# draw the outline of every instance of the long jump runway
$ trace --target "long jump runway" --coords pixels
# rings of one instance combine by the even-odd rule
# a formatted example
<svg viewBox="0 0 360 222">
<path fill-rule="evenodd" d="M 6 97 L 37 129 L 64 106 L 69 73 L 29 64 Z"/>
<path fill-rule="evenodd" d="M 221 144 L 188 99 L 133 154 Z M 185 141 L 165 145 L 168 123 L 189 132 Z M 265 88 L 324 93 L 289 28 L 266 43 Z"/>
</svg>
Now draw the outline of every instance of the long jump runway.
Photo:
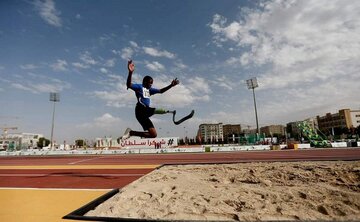
<svg viewBox="0 0 360 222">
<path fill-rule="evenodd" d="M 258 161 L 294 161 L 317 160 L 345 160 L 360 159 L 360 148 L 340 148 L 338 149 L 320 149 L 298 150 L 272 151 L 255 151 L 200 153 L 162 154 L 147 154 L 143 155 L 137 154 L 93 156 L 54 156 L 0 157 L 0 187 L 35 188 L 62 188 L 107 189 L 120 188 L 150 172 L 157 167 L 163 164 L 213 163 L 224 163 Z"/>
<path fill-rule="evenodd" d="M 163 164 L 217 163 L 227 163 L 261 161 L 295 161 L 318 160 L 360 160 L 360 148 L 340 148 L 338 149 L 320 149 L 298 150 L 266 151 L 216 152 L 212 153 L 153 154 L 98 155 L 94 156 L 52 156 L 0 157 L 0 203 L 0 221 L 70 221 L 61 219 L 61 217 L 114 188 L 120 188 L 145 175 Z M 46 209 L 45 214 L 42 209 Z"/>
</svg>

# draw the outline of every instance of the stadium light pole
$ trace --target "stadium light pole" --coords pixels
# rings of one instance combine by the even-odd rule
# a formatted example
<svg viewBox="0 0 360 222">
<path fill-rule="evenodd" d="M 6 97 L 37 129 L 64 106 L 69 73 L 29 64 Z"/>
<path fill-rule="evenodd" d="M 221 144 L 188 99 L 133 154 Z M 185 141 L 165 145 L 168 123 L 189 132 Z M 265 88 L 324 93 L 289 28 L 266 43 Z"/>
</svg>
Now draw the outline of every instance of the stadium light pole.
<svg viewBox="0 0 360 222">
<path fill-rule="evenodd" d="M 254 89 L 258 87 L 258 85 L 256 77 L 253 77 L 253 78 L 246 80 L 247 85 L 248 89 L 252 89 L 253 93 L 254 104 L 255 110 L 256 121 L 257 131 L 258 135 L 260 135 L 259 125 L 258 122 L 258 117 L 257 113 L 256 100 L 255 93 Z"/>
<path fill-rule="evenodd" d="M 55 106 L 56 102 L 59 102 L 60 101 L 60 97 L 59 93 L 52 92 L 51 94 L 50 92 L 50 101 L 53 102 L 54 102 L 53 107 L 52 125 L 51 134 L 50 149 L 53 150 L 53 138 L 54 124 L 55 110 Z"/>
</svg>

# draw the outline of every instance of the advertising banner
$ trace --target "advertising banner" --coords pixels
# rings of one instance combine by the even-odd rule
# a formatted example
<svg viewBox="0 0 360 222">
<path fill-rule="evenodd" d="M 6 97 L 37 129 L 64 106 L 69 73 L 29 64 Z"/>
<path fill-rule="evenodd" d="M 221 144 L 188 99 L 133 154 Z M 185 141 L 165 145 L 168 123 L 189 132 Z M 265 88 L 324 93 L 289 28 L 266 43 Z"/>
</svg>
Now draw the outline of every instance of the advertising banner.
<svg viewBox="0 0 360 222">
<path fill-rule="evenodd" d="M 101 148 L 149 148 L 156 149 L 173 148 L 178 147 L 178 137 L 153 138 L 142 139 L 137 137 L 132 137 L 128 139 L 119 143 L 114 139 L 110 138 L 97 138 L 96 141 L 96 147 Z"/>
<path fill-rule="evenodd" d="M 124 141 L 120 142 L 119 146 L 121 147 L 119 148 L 152 148 L 154 149 L 173 148 L 178 146 L 178 137 L 168 137 L 164 138 L 156 138 L 142 139 L 138 138 L 134 139 L 130 138 Z"/>
</svg>

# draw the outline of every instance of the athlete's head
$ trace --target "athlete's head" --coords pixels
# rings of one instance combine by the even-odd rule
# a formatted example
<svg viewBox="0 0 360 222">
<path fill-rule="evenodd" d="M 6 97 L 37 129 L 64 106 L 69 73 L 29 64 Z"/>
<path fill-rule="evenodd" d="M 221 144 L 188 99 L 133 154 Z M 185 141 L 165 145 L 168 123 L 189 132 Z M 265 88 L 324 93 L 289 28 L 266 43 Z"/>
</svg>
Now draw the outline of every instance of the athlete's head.
<svg viewBox="0 0 360 222">
<path fill-rule="evenodd" d="M 145 76 L 143 79 L 143 83 L 142 83 L 145 88 L 150 89 L 153 83 L 153 81 L 152 77 L 148 76 Z"/>
</svg>

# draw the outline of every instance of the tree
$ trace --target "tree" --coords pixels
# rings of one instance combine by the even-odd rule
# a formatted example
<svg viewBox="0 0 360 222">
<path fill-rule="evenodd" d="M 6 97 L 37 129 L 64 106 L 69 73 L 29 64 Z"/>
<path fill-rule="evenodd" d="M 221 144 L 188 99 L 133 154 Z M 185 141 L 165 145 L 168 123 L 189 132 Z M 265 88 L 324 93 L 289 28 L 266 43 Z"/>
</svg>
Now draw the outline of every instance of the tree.
<svg viewBox="0 0 360 222">
<path fill-rule="evenodd" d="M 37 147 L 41 148 L 46 147 L 50 144 L 50 140 L 43 137 L 41 137 L 37 143 Z"/>
</svg>

